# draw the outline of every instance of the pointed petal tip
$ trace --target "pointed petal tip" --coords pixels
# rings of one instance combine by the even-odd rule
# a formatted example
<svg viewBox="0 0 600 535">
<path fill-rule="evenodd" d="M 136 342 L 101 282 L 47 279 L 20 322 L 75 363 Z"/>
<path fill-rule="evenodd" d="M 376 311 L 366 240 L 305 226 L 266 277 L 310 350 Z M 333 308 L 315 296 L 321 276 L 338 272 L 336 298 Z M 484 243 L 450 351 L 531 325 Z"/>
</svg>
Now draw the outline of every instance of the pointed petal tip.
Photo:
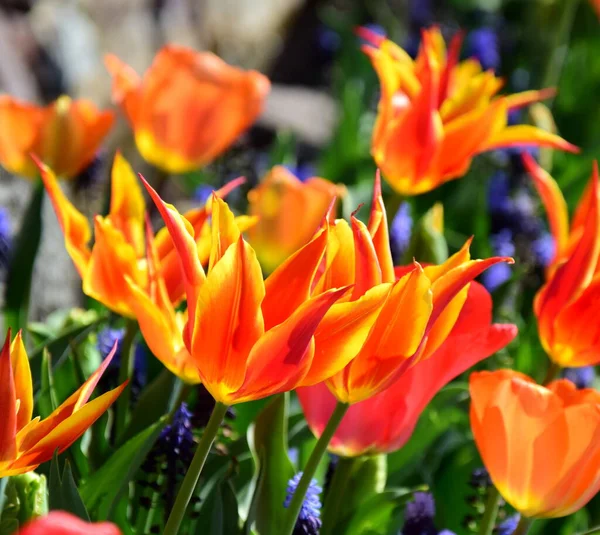
<svg viewBox="0 0 600 535">
<path fill-rule="evenodd" d="M 364 26 L 358 26 L 354 28 L 354 34 L 368 43 L 372 46 L 378 48 L 386 39 L 385 37 L 374 31 Z"/>
</svg>

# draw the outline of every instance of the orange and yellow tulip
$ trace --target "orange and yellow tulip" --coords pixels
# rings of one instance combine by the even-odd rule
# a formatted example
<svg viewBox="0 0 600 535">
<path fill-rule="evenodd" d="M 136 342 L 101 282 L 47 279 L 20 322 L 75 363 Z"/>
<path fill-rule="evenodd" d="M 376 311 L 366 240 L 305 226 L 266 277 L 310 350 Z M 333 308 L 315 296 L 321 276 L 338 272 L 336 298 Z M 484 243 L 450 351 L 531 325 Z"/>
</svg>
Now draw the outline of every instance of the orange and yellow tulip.
<svg viewBox="0 0 600 535">
<path fill-rule="evenodd" d="M 462 37 L 455 37 L 447 51 L 439 27 L 423 30 L 421 46 L 416 61 L 394 43 L 365 29 L 358 30 L 371 44 L 363 47 L 380 79 L 381 91 L 377 118 L 372 139 L 372 155 L 387 180 L 396 191 L 404 195 L 415 195 L 432 190 L 446 182 L 463 176 L 469 168 L 473 157 L 482 152 L 500 148 L 528 145 L 547 146 L 570 151 L 578 151 L 575 147 L 558 136 L 530 125 L 507 126 L 508 112 L 553 95 L 553 90 L 530 91 L 506 96 L 496 96 L 504 82 L 491 71 L 483 71 L 476 58 L 458 62 Z"/>
<path fill-rule="evenodd" d="M 548 214 L 550 228 L 556 244 L 555 256 L 547 270 L 545 283 L 536 296 L 534 303 L 534 311 L 538 320 L 538 331 L 543 347 L 551 359 L 560 366 L 577 367 L 600 363 L 600 327 L 596 321 L 600 312 L 600 188 L 597 165 L 594 165 L 591 179 L 577 208 L 570 229 L 567 206 L 559 187 L 549 174 L 542 169 L 530 155 L 523 155 L 525 166 L 531 175 Z"/>
<path fill-rule="evenodd" d="M 61 179 L 73 178 L 92 161 L 102 141 L 108 133 L 114 122 L 114 113 L 110 111 L 99 111 L 89 100 L 72 100 L 67 96 L 62 96 L 47 107 L 42 107 L 4 95 L 0 97 L 0 163 L 8 172 L 34 179 L 40 173 L 30 155 L 36 156 L 47 165 L 51 166 Z"/>
<path fill-rule="evenodd" d="M 227 204 L 213 193 L 212 208 L 212 242 L 207 273 L 202 269 L 191 225 L 172 205 L 165 204 L 151 187 L 145 184 L 169 230 L 179 257 L 187 296 L 188 320 L 183 329 L 183 339 L 205 387 L 218 402 L 228 405 L 261 398 L 303 386 L 309 376 L 315 383 L 326 378 L 322 373 L 324 366 L 316 361 L 313 335 L 321 319 L 334 303 L 347 291 L 347 287 L 331 289 L 311 298 L 310 292 L 319 274 L 327 244 L 327 233 L 322 230 L 306 245 L 299 250 L 264 280 L 255 252 L 244 239 Z M 337 356 L 327 355 L 328 366 L 337 371 Z M 147 338 L 149 345 L 161 343 Z M 161 337 L 160 333 L 149 333 L 149 336 Z"/>
<path fill-rule="evenodd" d="M 488 292 L 480 284 L 473 282 L 470 286 L 467 299 L 454 326 L 445 341 L 428 359 L 417 363 L 388 388 L 375 396 L 351 406 L 342 420 L 329 445 L 329 450 L 338 455 L 350 457 L 367 454 L 392 452 L 401 448 L 409 439 L 423 410 L 443 386 L 475 364 L 507 345 L 517 334 L 517 326 L 509 324 L 492 324 L 492 301 Z M 297 393 L 308 425 L 316 436 L 320 436 L 335 408 L 336 400 L 323 382 L 314 386 L 298 389 Z"/>
<path fill-rule="evenodd" d="M 259 217 L 258 222 L 248 230 L 248 239 L 265 271 L 271 272 L 299 248 L 308 243 L 318 229 L 332 202 L 339 196 L 344 195 L 345 189 L 321 178 L 313 177 L 303 182 L 283 166 L 275 166 L 266 176 L 261 183 L 248 193 L 249 213 Z"/>
<path fill-rule="evenodd" d="M 44 420 L 37 417 L 32 420 L 34 402 L 32 380 L 28 357 L 19 332 L 11 344 L 9 332 L 0 354 L 0 403 L 4 420 L 0 429 L 0 478 L 23 473 L 36 469 L 39 465 L 51 459 L 55 451 L 62 453 L 90 427 L 112 404 L 126 386 L 127 382 L 89 402 L 91 394 L 111 360 L 116 350 L 116 346 L 98 368 L 77 391 Z"/>
<path fill-rule="evenodd" d="M 122 109 L 134 132 L 136 144 L 140 153 L 145 160 L 169 173 L 182 173 L 194 170 L 208 163 L 225 151 L 245 129 L 251 126 L 261 112 L 265 98 L 270 88 L 270 82 L 266 77 L 255 71 L 246 72 L 228 65 L 215 55 L 168 44 L 159 51 L 152 64 L 143 77 L 138 76 L 131 68 L 113 55 L 106 56 L 105 63 L 113 78 L 113 99 Z"/>
<path fill-rule="evenodd" d="M 527 376 L 512 370 L 500 370 L 493 372 L 475 372 L 470 377 L 471 408 L 470 413 L 471 425 L 477 447 L 494 484 L 504 499 L 524 516 L 549 518 L 566 516 L 582 508 L 600 489 L 600 394 L 592 389 L 577 390 L 574 384 L 564 379 L 553 382 L 546 387 L 540 386 Z"/>
<path fill-rule="evenodd" d="M 86 522 L 71 514 L 63 511 L 51 511 L 48 515 L 36 519 L 28 523 L 18 531 L 16 535 L 121 535 L 121 532 L 115 524 L 108 522 L 92 523 Z"/>
<path fill-rule="evenodd" d="M 90 248 L 91 230 L 87 218 L 74 207 L 63 193 L 51 169 L 41 164 L 41 175 L 56 212 L 65 237 L 65 246 L 83 280 L 83 293 L 99 301 L 113 311 L 127 317 L 140 319 L 140 309 L 152 310 L 155 320 L 171 335 L 169 344 L 153 348 L 156 357 L 174 373 L 187 382 L 196 383 L 200 381 L 195 367 L 191 364 L 181 337 L 179 325 L 185 322 L 185 312 L 175 312 L 175 306 L 184 298 L 184 289 L 173 244 L 166 229 L 161 229 L 154 239 L 149 229 L 144 230 L 146 205 L 138 180 L 126 160 L 117 153 L 112 170 L 112 194 L 109 214 L 105 217 L 97 215 L 94 220 L 94 244 Z M 189 211 L 184 214 L 195 230 L 198 255 L 202 263 L 208 262 L 211 238 L 209 221 L 211 206 L 210 201 L 204 206 Z M 217 195 L 226 195 L 244 179 L 236 179 L 218 191 Z M 253 218 L 242 217 L 237 220 L 243 230 L 252 223 Z M 141 323 L 145 321 L 148 314 L 144 314 Z"/>
<path fill-rule="evenodd" d="M 315 293 L 334 287 L 353 285 L 352 292 L 333 306 L 315 332 L 316 350 L 315 360 L 325 366 L 333 357 L 345 363 L 345 368 L 338 373 L 322 370 L 320 374 L 331 376 L 326 382 L 329 389 L 340 402 L 352 404 L 365 400 L 386 389 L 415 364 L 430 357 L 442 344 L 453 328 L 467 297 L 469 283 L 491 265 L 513 259 L 497 257 L 484 260 L 470 260 L 469 239 L 461 250 L 441 265 L 424 267 L 415 261 L 410 267 L 394 268 L 390 248 L 386 215 L 381 193 L 380 180 L 376 177 L 373 200 L 369 221 L 366 225 L 353 216 L 350 227 L 345 220 L 337 220 L 328 226 L 329 246 L 324 274 L 315 286 Z"/>
</svg>

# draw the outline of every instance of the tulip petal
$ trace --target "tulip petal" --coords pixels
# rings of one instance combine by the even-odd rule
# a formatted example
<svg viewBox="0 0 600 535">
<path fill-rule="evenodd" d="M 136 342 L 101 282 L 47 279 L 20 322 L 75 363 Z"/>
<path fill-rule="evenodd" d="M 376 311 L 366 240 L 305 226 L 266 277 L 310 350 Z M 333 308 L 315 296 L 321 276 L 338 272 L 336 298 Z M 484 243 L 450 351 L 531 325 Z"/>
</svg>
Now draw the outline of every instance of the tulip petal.
<svg viewBox="0 0 600 535">
<path fill-rule="evenodd" d="M 235 217 L 224 200 L 218 198 L 214 192 L 212 195 L 212 239 L 209 263 L 209 271 L 213 269 L 216 264 L 225 253 L 228 248 L 239 240 L 241 233 L 235 222 Z"/>
<path fill-rule="evenodd" d="M 548 147 L 574 153 L 579 153 L 580 149 L 576 146 L 568 142 L 559 136 L 531 125 L 516 125 L 507 127 L 494 133 L 491 137 L 487 139 L 480 151 L 486 151 L 517 146 L 537 146 Z"/>
<path fill-rule="evenodd" d="M 17 431 L 17 395 L 13 373 L 10 350 L 10 330 L 5 340 L 4 345 L 0 353 L 0 404 L 2 407 L 5 420 L 0 427 L 0 462 L 9 461 L 15 458 L 17 452 L 15 438 Z"/>
<path fill-rule="evenodd" d="M 533 179 L 534 184 L 543 203 L 548 217 L 550 228 L 556 244 L 556 252 L 555 257 L 560 257 L 565 250 L 568 244 L 569 229 L 568 210 L 566 202 L 558 185 L 554 180 L 535 160 L 529 153 L 524 152 L 521 156 L 526 171 L 530 174 Z"/>
<path fill-rule="evenodd" d="M 112 100 L 122 108 L 130 124 L 135 124 L 138 120 L 140 108 L 140 88 L 141 80 L 136 72 L 117 57 L 111 54 L 107 54 L 104 58 L 104 62 L 107 69 L 112 77 Z"/>
<path fill-rule="evenodd" d="M 199 292 L 190 351 L 198 366 L 203 383 L 217 401 L 227 402 L 231 394 L 236 392 L 242 385 L 246 376 L 247 360 L 252 348 L 264 333 L 264 326 L 261 305 L 265 292 L 261 269 L 255 254 L 249 245 L 240 237 L 237 243 L 231 245 L 209 273 Z"/>
<path fill-rule="evenodd" d="M 138 180 L 131 167 L 119 151 L 115 156 L 112 171 L 112 182 L 109 218 L 113 226 L 122 232 L 126 240 L 134 249 L 138 258 L 144 255 L 144 221 L 146 206 Z"/>
<path fill-rule="evenodd" d="M 314 239 L 291 256 L 272 273 L 265 281 L 265 297 L 262 303 L 262 309 L 266 331 L 284 322 L 304 302 L 310 297 L 318 270 L 323 260 L 328 240 L 328 231 L 320 231 Z"/>
<path fill-rule="evenodd" d="M 59 184 L 53 171 L 38 160 L 34 158 L 39 169 L 40 174 L 55 211 L 65 239 L 65 246 L 69 255 L 73 261 L 81 277 L 84 278 L 86 272 L 90 261 L 91 253 L 88 244 L 91 239 L 91 230 L 87 218 L 76 209 L 73 205 L 66 197 L 60 188 Z"/>
<path fill-rule="evenodd" d="M 10 355 L 14 378 L 14 384 L 16 397 L 19 401 L 17 416 L 17 430 L 22 429 L 31 421 L 34 403 L 33 396 L 33 386 L 29 360 L 23 342 L 20 330 L 17 334 L 10 347 Z"/>
<path fill-rule="evenodd" d="M 531 104 L 537 102 L 551 98 L 555 96 L 557 92 L 555 88 L 546 88 L 539 90 L 530 90 L 502 97 L 509 110 L 514 110 Z"/>
<path fill-rule="evenodd" d="M 20 529 L 18 535 L 121 535 L 121 532 L 116 525 L 108 522 L 92 523 L 86 522 L 71 514 L 61 511 L 52 511 L 45 516 L 33 519 Z"/>
<path fill-rule="evenodd" d="M 352 228 L 354 237 L 355 255 L 355 277 L 351 300 L 356 300 L 361 296 L 369 289 L 382 283 L 382 272 L 371 236 L 366 226 L 352 215 Z"/>
<path fill-rule="evenodd" d="M 381 192 L 381 180 L 380 171 L 377 169 L 374 185 L 373 197 L 370 215 L 368 223 L 368 228 L 376 253 L 382 276 L 382 282 L 394 282 L 395 278 L 393 261 L 391 251 L 386 211 Z"/>
<path fill-rule="evenodd" d="M 314 333 L 320 321 L 334 303 L 346 292 L 348 288 L 342 288 L 329 291 L 306 301 L 285 321 L 266 332 L 255 344 L 248 358 L 247 371 L 244 383 L 235 395 L 235 401 L 239 403 L 245 400 L 257 399 L 293 389 L 301 384 L 312 364 L 314 355 Z"/>
</svg>

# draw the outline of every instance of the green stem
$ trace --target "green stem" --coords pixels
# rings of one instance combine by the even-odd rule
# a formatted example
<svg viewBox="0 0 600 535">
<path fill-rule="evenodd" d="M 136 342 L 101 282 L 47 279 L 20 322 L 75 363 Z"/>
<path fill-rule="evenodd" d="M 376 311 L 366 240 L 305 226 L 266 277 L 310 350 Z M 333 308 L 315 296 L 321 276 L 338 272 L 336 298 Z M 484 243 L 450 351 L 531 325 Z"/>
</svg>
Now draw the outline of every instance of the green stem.
<svg viewBox="0 0 600 535">
<path fill-rule="evenodd" d="M 526 535 L 528 532 L 534 520 L 533 518 L 530 518 L 522 516 L 516 529 L 513 533 L 513 535 Z"/>
<path fill-rule="evenodd" d="M 334 533 L 335 526 L 338 521 L 341 507 L 345 500 L 345 491 L 348 487 L 352 475 L 355 459 L 353 458 L 345 458 L 341 457 L 338 462 L 335 468 L 331 484 L 328 489 L 322 516 L 323 524 L 319 535 L 329 535 Z"/>
<path fill-rule="evenodd" d="M 553 361 L 550 361 L 544 380 L 542 384 L 547 385 L 559 376 L 562 367 Z"/>
<path fill-rule="evenodd" d="M 128 318 L 125 332 L 120 351 L 121 359 L 119 373 L 119 384 L 132 378 L 134 360 L 133 357 L 133 343 L 138 331 L 137 321 Z M 126 427 L 128 414 L 130 406 L 130 391 L 131 385 L 129 384 L 121 394 L 116 402 L 116 411 L 115 432 L 116 442 L 118 443 Z"/>
<path fill-rule="evenodd" d="M 334 434 L 341 422 L 350 405 L 344 403 L 338 402 L 322 434 L 317 442 L 305 467 L 302 475 L 288 508 L 288 513 L 285 519 L 281 535 L 292 535 L 293 531 L 307 491 L 320 462 Z"/>
<path fill-rule="evenodd" d="M 559 26 L 556 32 L 551 51 L 546 68 L 542 86 L 543 88 L 556 86 L 558 84 L 563 66 L 566 58 L 569 46 L 570 38 L 577 10 L 579 4 L 579 0 L 565 0 L 565 8 L 561 14 Z"/>
<path fill-rule="evenodd" d="M 228 409 L 228 406 L 217 401 L 208 423 L 203 433 L 192 461 L 179 490 L 162 535 L 176 535 L 178 532 L 189 502 L 192 497 L 209 452 Z"/>
<path fill-rule="evenodd" d="M 489 493 L 488 498 L 486 502 L 484 514 L 480 524 L 479 535 L 491 535 L 495 526 L 495 525 L 500 503 L 500 495 L 498 491 L 495 487 L 491 487 Z"/>
</svg>

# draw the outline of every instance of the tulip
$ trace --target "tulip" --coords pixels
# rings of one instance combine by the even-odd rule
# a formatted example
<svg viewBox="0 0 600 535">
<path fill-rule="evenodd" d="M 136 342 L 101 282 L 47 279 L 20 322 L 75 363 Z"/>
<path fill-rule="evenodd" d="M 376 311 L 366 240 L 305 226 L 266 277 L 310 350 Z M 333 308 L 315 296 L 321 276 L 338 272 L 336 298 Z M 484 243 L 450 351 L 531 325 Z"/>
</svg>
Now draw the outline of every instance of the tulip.
<svg viewBox="0 0 600 535">
<path fill-rule="evenodd" d="M 5 95 L 0 97 L 0 163 L 8 172 L 34 179 L 40 173 L 30 155 L 35 154 L 39 159 L 52 168 L 61 179 L 75 178 L 94 158 L 102 141 L 106 136 L 114 123 L 114 113 L 110 111 L 100 111 L 88 100 L 72 100 L 67 96 L 62 96 L 47 107 L 40 107 Z"/>
<path fill-rule="evenodd" d="M 114 402 L 126 386 L 126 383 L 88 402 L 91 394 L 114 355 L 117 346 L 81 387 L 43 421 L 38 417 L 32 420 L 33 406 L 33 387 L 28 357 L 19 331 L 11 345 L 9 332 L 0 354 L 0 405 L 3 409 L 4 421 L 0 429 L 0 478 L 24 473 L 35 469 L 41 464 L 51 459 L 55 451 L 62 453 L 90 427 Z"/>
<path fill-rule="evenodd" d="M 198 371 L 203 384 L 218 403 L 227 405 L 258 399 L 302 386 L 305 376 L 314 374 L 322 380 L 322 363 L 315 363 L 313 334 L 324 314 L 346 291 L 348 287 L 332 288 L 311 299 L 310 292 L 323 260 L 327 241 L 327 233 L 322 231 L 264 280 L 255 252 L 244 239 L 227 204 L 213 193 L 212 202 L 212 240 L 207 273 L 202 268 L 190 223 L 171 205 L 166 204 L 150 186 L 144 181 L 165 222 L 179 257 L 188 305 L 188 318 L 183 330 L 183 340 Z M 329 366 L 336 368 L 336 357 L 328 356 Z M 318 365 L 319 370 L 313 372 L 312 367 Z"/>
<path fill-rule="evenodd" d="M 469 288 L 467 299 L 456 322 L 445 341 L 429 358 L 414 365 L 386 390 L 364 401 L 351 405 L 329 445 L 329 451 L 341 456 L 352 457 L 366 454 L 389 453 L 399 449 L 408 441 L 423 410 L 442 387 L 469 368 L 507 345 L 517 334 L 516 326 L 509 324 L 492 324 L 492 300 L 485 288 L 473 281 Z M 309 426 L 316 436 L 320 436 L 334 409 L 336 401 L 324 382 L 314 386 L 298 389 L 297 393 Z"/>
<path fill-rule="evenodd" d="M 314 177 L 302 182 L 283 166 L 277 166 L 272 169 L 258 186 L 248 193 L 249 213 L 259 217 L 257 224 L 248 230 L 248 239 L 265 271 L 271 272 L 291 255 L 304 245 L 309 242 L 319 227 L 330 205 L 335 198 L 344 194 L 344 188 L 321 178 Z"/>
<path fill-rule="evenodd" d="M 577 148 L 558 136 L 529 125 L 507 126 L 509 111 L 552 96 L 553 90 L 530 91 L 506 96 L 496 96 L 504 82 L 491 71 L 483 71 L 478 61 L 473 58 L 458 62 L 462 37 L 455 37 L 447 51 L 439 28 L 435 27 L 422 32 L 422 42 L 417 59 L 413 61 L 407 53 L 392 42 L 363 28 L 359 32 L 370 44 L 363 47 L 380 79 L 381 91 L 377 118 L 372 139 L 372 154 L 377 164 L 392 187 L 402 195 L 414 195 L 432 190 L 446 182 L 461 177 L 468 171 L 473 157 L 480 153 L 501 148 L 526 145 L 545 146 L 576 152 Z"/>
<path fill-rule="evenodd" d="M 452 329 L 466 300 L 469 283 L 490 266 L 502 261 L 513 262 L 510 258 L 496 257 L 484 260 L 471 260 L 469 253 L 470 240 L 454 255 L 441 265 L 423 267 L 417 261 L 409 266 L 394 268 L 390 249 L 386 215 L 381 193 L 380 179 L 376 177 L 372 208 L 367 226 L 352 215 L 351 227 L 342 219 L 329 226 L 329 245 L 324 275 L 315 287 L 315 292 L 345 285 L 353 285 L 353 291 L 333 306 L 320 324 L 315 334 L 317 361 L 326 367 L 333 355 L 346 365 L 339 373 L 321 370 L 319 374 L 328 376 L 327 385 L 339 402 L 353 404 L 369 398 L 386 389 L 419 361 L 427 359 L 440 347 Z M 310 373 L 305 382 L 312 384 L 319 382 Z"/>
<path fill-rule="evenodd" d="M 251 126 L 261 112 L 270 84 L 266 77 L 255 71 L 246 72 L 228 65 L 215 55 L 206 52 L 202 53 L 181 46 L 167 45 L 159 51 L 148 71 L 141 78 L 127 65 L 113 55 L 106 56 L 105 64 L 113 78 L 113 99 L 122 109 L 134 132 L 136 144 L 140 153 L 145 160 L 169 173 L 183 173 L 194 170 L 210 162 L 227 149 L 241 133 Z"/>
<path fill-rule="evenodd" d="M 477 447 L 494 484 L 504 499 L 525 517 L 555 518 L 568 515 L 582 508 L 600 489 L 600 393 L 590 389 L 578 390 L 570 381 L 563 379 L 551 383 L 546 387 L 540 386 L 527 376 L 512 370 L 500 370 L 493 372 L 474 372 L 470 378 L 471 409 L 470 413 L 471 425 Z"/>
<path fill-rule="evenodd" d="M 121 535 L 121 532 L 115 524 L 109 522 L 93 523 L 86 522 L 71 514 L 63 511 L 52 511 L 47 516 L 41 517 L 28 523 L 16 533 L 19 535 Z"/>
<path fill-rule="evenodd" d="M 560 366 L 577 367 L 600 363 L 600 337 L 597 322 L 600 306 L 600 189 L 597 166 L 595 164 L 590 182 L 577 208 L 570 229 L 566 203 L 556 182 L 528 155 L 523 155 L 525 166 L 531 175 L 547 212 L 551 231 L 556 244 L 555 256 L 547 270 L 545 283 L 536 295 L 534 309 L 538 322 L 539 335 L 543 346 L 552 361 Z"/>
</svg>

